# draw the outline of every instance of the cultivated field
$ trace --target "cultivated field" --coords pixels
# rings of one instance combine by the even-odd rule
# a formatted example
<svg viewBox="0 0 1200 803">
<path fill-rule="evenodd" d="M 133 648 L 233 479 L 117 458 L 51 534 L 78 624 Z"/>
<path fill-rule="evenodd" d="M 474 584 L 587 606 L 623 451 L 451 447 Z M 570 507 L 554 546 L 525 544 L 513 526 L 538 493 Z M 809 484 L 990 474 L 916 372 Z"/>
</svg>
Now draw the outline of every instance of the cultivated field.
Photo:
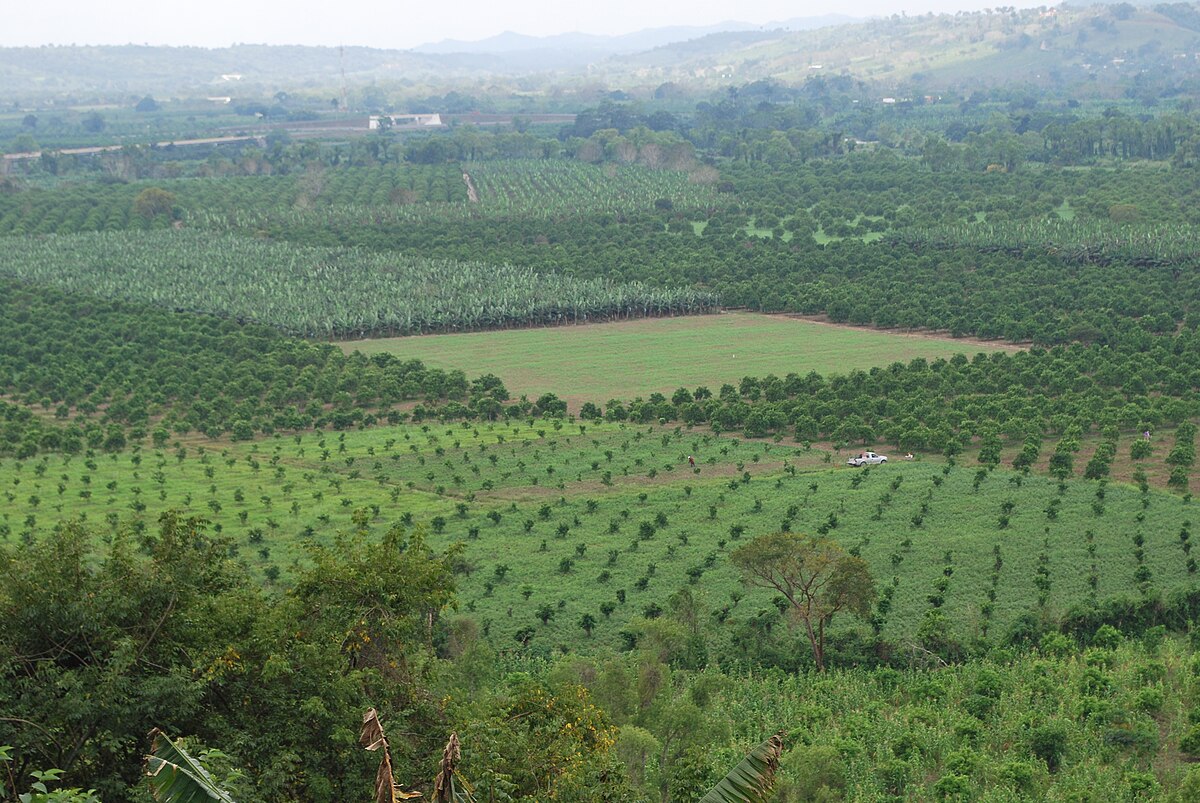
<svg viewBox="0 0 1200 803">
<path fill-rule="evenodd" d="M 910 643 L 934 614 L 944 614 L 948 636 L 964 643 L 985 634 L 1002 635 L 1026 612 L 1053 617 L 1091 598 L 1170 592 L 1192 583 L 1197 565 L 1190 555 L 1191 505 L 1177 495 L 1073 479 L 1060 488 L 1050 477 L 984 470 L 968 459 L 954 467 L 932 458 L 855 471 L 844 466 L 845 454 L 725 437 L 673 427 L 621 424 L 569 424 L 535 420 L 500 424 L 435 424 L 280 437 L 257 443 L 229 443 L 85 456 L 0 461 L 0 544 L 40 539 L 61 518 L 83 517 L 106 537 L 125 526 L 153 530 L 159 513 L 173 507 L 211 520 L 213 531 L 231 539 L 230 554 L 267 582 L 288 585 L 310 542 L 329 543 L 336 533 L 364 528 L 377 532 L 399 523 L 425 527 L 435 548 L 465 543 L 458 582 L 464 612 L 475 614 L 498 647 L 514 648 L 518 631 L 533 627 L 532 646 L 589 651 L 619 647 L 623 631 L 638 617 L 658 615 L 678 589 L 689 588 L 728 639 L 755 620 L 782 621 L 769 593 L 744 589 L 727 554 L 749 538 L 781 530 L 827 534 L 866 559 L 891 608 L 877 620 L 883 636 L 897 645 Z M 586 613 L 597 621 L 590 636 L 578 624 Z"/>
<path fill-rule="evenodd" d="M 469 368 L 472 373 L 496 373 L 515 395 L 555 392 L 576 404 L 586 401 L 603 402 L 613 398 L 627 399 L 655 392 L 667 394 L 680 387 L 708 386 L 715 394 L 723 383 L 737 385 L 743 376 L 849 372 L 922 357 L 929 359 L 1006 348 L 938 337 L 913 336 L 835 326 L 787 317 L 747 313 L 649 319 L 605 324 L 343 342 L 346 351 L 385 352 L 404 358 L 419 358 L 431 367 Z"/>
<path fill-rule="evenodd" d="M 399 334 L 663 314 L 687 314 L 711 309 L 718 303 L 714 294 L 687 289 L 658 289 L 639 283 L 616 284 L 602 280 L 583 280 L 564 274 L 540 274 L 528 268 L 428 259 L 353 249 L 335 249 L 268 242 L 233 236 L 214 237 L 197 231 L 163 231 L 142 233 L 116 232 L 8 239 L 0 256 L 0 274 L 76 293 L 139 302 L 254 321 L 297 335 L 326 337 Z"/>
</svg>

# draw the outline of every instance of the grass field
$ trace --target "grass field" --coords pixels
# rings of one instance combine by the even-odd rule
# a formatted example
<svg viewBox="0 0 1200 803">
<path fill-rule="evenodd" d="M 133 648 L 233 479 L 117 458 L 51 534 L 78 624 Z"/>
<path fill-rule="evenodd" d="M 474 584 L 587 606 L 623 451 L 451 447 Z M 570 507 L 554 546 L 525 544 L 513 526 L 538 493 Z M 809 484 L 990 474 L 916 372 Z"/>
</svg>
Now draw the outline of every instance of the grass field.
<svg viewBox="0 0 1200 803">
<path fill-rule="evenodd" d="M 122 452 L 118 454 L 0 461 L 0 543 L 37 539 L 62 519 L 83 516 L 102 538 L 128 526 L 153 529 L 158 513 L 173 507 L 206 517 L 231 543 L 231 554 L 267 582 L 285 584 L 309 542 L 328 542 L 336 532 L 363 527 L 377 532 L 396 523 L 425 526 L 435 547 L 465 543 L 459 582 L 462 611 L 476 616 L 496 647 L 512 649 L 520 629 L 533 627 L 533 647 L 587 651 L 620 647 L 625 629 L 638 618 L 666 608 L 677 589 L 690 588 L 703 608 L 733 629 L 765 616 L 779 618 L 768 592 L 744 589 L 727 555 L 741 542 L 785 527 L 802 533 L 825 532 L 867 560 L 880 588 L 894 587 L 881 634 L 898 645 L 911 641 L 934 607 L 944 614 L 954 637 L 966 641 L 985 633 L 1000 635 L 1027 610 L 1054 616 L 1089 598 L 1174 590 L 1194 583 L 1196 564 L 1182 533 L 1195 518 L 1189 501 L 1176 495 L 1078 479 L 1060 489 L 1051 478 L 930 460 L 902 461 L 864 471 L 844 467 L 844 454 L 727 437 L 673 427 L 536 421 L 529 423 L 408 426 L 274 438 L 263 442 Z M 598 623 L 589 637 L 578 623 L 589 612 Z"/>
<path fill-rule="evenodd" d="M 503 378 L 511 393 L 534 395 L 553 391 L 576 405 L 585 401 L 604 402 L 613 398 L 627 399 L 655 392 L 669 394 L 679 387 L 708 386 L 715 393 L 723 383 L 737 384 L 743 376 L 796 373 L 841 373 L 924 357 L 929 359 L 1003 348 L 940 337 L 899 334 L 823 324 L 789 317 L 744 313 L 650 319 L 614 323 L 342 342 L 346 351 L 385 352 L 404 358 L 419 358 L 432 367 L 465 369 L 472 375 L 491 372 Z"/>
</svg>

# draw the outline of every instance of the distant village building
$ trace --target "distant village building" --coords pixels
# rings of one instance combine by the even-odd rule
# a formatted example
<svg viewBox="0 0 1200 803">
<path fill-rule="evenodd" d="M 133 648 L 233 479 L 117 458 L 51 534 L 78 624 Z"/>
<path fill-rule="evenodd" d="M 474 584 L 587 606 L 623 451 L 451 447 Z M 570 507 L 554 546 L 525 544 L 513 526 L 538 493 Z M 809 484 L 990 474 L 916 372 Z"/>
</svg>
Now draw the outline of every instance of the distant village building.
<svg viewBox="0 0 1200 803">
<path fill-rule="evenodd" d="M 376 130 L 382 127 L 395 127 L 399 126 L 412 127 L 416 126 L 425 127 L 438 127 L 444 125 L 438 112 L 431 114 L 383 115 L 375 115 L 369 116 L 368 130 Z"/>
</svg>

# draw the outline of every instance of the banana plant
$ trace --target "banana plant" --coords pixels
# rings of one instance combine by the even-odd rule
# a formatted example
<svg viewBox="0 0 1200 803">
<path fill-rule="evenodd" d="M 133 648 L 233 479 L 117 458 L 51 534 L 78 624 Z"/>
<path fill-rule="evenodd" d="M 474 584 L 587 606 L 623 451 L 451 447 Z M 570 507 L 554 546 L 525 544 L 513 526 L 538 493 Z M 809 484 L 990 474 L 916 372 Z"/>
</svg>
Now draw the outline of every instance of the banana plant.
<svg viewBox="0 0 1200 803">
<path fill-rule="evenodd" d="M 758 745 L 705 795 L 698 803 L 764 803 L 774 784 L 783 747 L 783 732 L 781 731 Z"/>
<path fill-rule="evenodd" d="M 360 741 L 363 748 L 369 751 L 383 750 L 376 776 L 374 803 L 391 803 L 421 797 L 419 792 L 405 792 L 399 785 L 395 783 L 390 754 L 390 746 L 378 717 L 376 709 L 370 708 L 364 713 Z"/>
<path fill-rule="evenodd" d="M 151 731 L 151 753 L 145 759 L 145 769 L 152 797 L 160 803 L 235 803 L 229 793 L 222 789 L 203 765 L 158 729 Z M 765 803 L 774 784 L 783 747 L 783 735 L 781 731 L 758 745 L 704 796 L 698 803 Z M 419 792 L 403 790 L 394 780 L 389 744 L 375 709 L 371 708 L 364 713 L 360 742 L 367 751 L 382 750 L 380 764 L 376 775 L 374 803 L 396 803 L 422 797 Z M 436 803 L 476 803 L 472 788 L 457 771 L 461 750 L 457 734 L 452 733 L 443 751 L 439 772 L 434 781 L 432 800 Z"/>
<path fill-rule="evenodd" d="M 213 777 L 200 763 L 161 731 L 156 728 L 150 732 L 151 752 L 145 759 L 145 771 L 152 796 L 160 803 L 234 803 L 233 798 L 219 786 Z"/>
<path fill-rule="evenodd" d="M 439 772 L 434 781 L 433 799 L 434 803 L 476 803 L 471 786 L 457 772 L 457 765 L 461 757 L 460 744 L 456 733 L 452 733 L 449 740 L 444 749 Z"/>
<path fill-rule="evenodd" d="M 342 248 L 324 248 L 255 240 L 230 235 L 214 236 L 198 231 L 104 232 L 48 237 L 11 237 L 0 253 L 0 274 L 81 294 L 132 300 L 177 309 L 203 311 L 271 325 L 291 334 L 326 337 L 421 333 L 484 328 L 494 322 L 506 325 L 556 323 L 657 314 L 673 311 L 711 312 L 720 301 L 715 293 L 693 288 L 658 289 L 638 282 L 615 283 L 605 278 L 587 279 L 509 264 L 493 265 Z"/>
<path fill-rule="evenodd" d="M 421 797 L 421 792 L 406 792 L 395 782 L 390 755 L 390 746 L 375 709 L 371 708 L 364 712 L 360 743 L 367 751 L 383 750 L 376 776 L 374 803 L 394 803 Z M 460 744 L 456 733 L 452 733 L 444 749 L 439 772 L 434 781 L 433 798 L 434 803 L 475 803 L 471 787 L 455 770 L 461 757 Z"/>
</svg>

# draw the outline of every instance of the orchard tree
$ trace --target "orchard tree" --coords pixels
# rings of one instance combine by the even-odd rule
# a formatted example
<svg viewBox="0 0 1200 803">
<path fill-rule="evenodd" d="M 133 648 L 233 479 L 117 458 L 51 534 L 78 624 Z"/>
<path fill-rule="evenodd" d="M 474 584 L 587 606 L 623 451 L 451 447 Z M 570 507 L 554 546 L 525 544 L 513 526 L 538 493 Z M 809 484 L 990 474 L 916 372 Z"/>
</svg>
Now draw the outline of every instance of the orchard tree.
<svg viewBox="0 0 1200 803">
<path fill-rule="evenodd" d="M 847 554 L 838 544 L 826 538 L 792 533 L 776 533 L 759 537 L 735 550 L 730 557 L 747 584 L 776 590 L 786 599 L 796 620 L 803 624 L 819 671 L 825 671 L 825 624 L 838 612 L 845 610 L 861 618 L 868 615 L 875 597 L 874 585 L 866 563 L 861 558 Z"/>
<path fill-rule="evenodd" d="M 1049 464 L 1049 470 L 1052 475 L 1061 480 L 1064 480 L 1073 474 L 1074 466 L 1074 458 L 1070 451 L 1066 450 L 1057 450 L 1050 459 Z"/>
<path fill-rule="evenodd" d="M 998 432 L 990 431 L 983 436 L 978 462 L 982 464 L 993 467 L 999 464 L 1002 445 Z"/>
<path fill-rule="evenodd" d="M 89 133 L 98 133 L 104 130 L 107 124 L 105 119 L 98 111 L 91 111 L 84 115 L 81 121 L 82 128 Z"/>
<path fill-rule="evenodd" d="M 141 191 L 134 199 L 134 210 L 136 214 L 145 219 L 151 219 L 160 215 L 171 215 L 176 199 L 174 194 L 157 187 L 150 187 Z"/>
</svg>

